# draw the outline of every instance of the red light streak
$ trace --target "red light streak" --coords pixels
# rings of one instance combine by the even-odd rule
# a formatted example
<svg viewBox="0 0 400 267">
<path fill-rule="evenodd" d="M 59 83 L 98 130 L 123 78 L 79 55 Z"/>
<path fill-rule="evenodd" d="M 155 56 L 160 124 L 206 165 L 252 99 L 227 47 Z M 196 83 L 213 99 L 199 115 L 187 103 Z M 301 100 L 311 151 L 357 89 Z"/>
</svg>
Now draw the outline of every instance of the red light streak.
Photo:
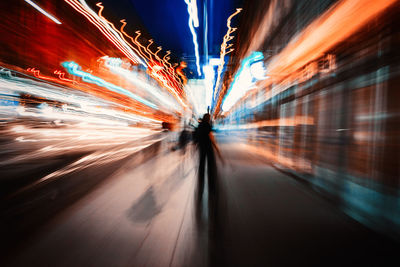
<svg viewBox="0 0 400 267">
<path fill-rule="evenodd" d="M 63 72 L 59 70 L 55 70 L 54 73 L 54 74 L 58 75 L 59 79 L 64 81 L 71 82 L 76 82 L 70 79 L 65 78 L 65 72 Z"/>
<path fill-rule="evenodd" d="M 59 80 L 55 78 L 50 77 L 41 75 L 39 70 L 35 68 L 28 68 L 27 71 L 33 73 L 33 75 L 37 78 L 41 79 L 55 82 L 59 82 Z"/>
</svg>

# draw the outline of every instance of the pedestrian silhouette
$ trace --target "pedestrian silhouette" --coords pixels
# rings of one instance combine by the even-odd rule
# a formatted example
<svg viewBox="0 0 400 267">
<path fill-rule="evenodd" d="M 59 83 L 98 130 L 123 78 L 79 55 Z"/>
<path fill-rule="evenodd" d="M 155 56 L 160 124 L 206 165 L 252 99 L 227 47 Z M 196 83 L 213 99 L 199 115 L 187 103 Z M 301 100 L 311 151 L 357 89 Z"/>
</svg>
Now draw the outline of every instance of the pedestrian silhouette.
<svg viewBox="0 0 400 267">
<path fill-rule="evenodd" d="M 199 124 L 194 133 L 194 139 L 197 145 L 199 152 L 199 159 L 198 182 L 197 199 L 200 206 L 202 198 L 204 189 L 205 173 L 206 164 L 207 162 L 208 185 L 209 205 L 216 200 L 217 188 L 216 189 L 217 183 L 217 172 L 216 161 L 214 149 L 222 159 L 217 145 L 216 145 L 214 137 L 212 133 L 212 128 L 210 120 L 210 114 L 206 113 Z"/>
</svg>

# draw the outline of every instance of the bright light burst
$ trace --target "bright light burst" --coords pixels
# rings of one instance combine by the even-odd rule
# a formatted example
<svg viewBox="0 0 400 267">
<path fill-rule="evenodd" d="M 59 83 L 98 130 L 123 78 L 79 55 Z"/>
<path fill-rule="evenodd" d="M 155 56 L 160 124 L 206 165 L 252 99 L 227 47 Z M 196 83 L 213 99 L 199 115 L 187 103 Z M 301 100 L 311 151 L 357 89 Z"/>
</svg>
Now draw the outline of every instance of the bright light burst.
<svg viewBox="0 0 400 267">
<path fill-rule="evenodd" d="M 257 70 L 256 72 L 252 71 L 253 70 L 260 66 L 258 65 L 253 67 L 254 64 L 262 63 L 264 57 L 262 52 L 254 52 L 242 61 L 240 69 L 238 70 L 230 87 L 224 98 L 222 106 L 223 111 L 228 111 L 240 98 L 244 96 L 247 91 L 254 87 L 254 82 L 259 79 L 264 79 L 263 75 L 259 76 Z"/>
</svg>

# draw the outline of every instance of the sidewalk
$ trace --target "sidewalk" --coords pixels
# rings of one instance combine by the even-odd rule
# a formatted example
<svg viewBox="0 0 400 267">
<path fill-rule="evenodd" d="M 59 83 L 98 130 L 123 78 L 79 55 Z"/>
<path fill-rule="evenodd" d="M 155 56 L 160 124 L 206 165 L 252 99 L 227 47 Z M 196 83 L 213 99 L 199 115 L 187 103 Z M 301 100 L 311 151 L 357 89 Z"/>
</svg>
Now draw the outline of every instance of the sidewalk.
<svg viewBox="0 0 400 267">
<path fill-rule="evenodd" d="M 64 211 L 53 220 L 39 233 L 28 241 L 24 249 L 10 262 L 10 266 L 165 266 L 182 266 L 187 264 L 182 262 L 190 260 L 194 257 L 185 258 L 193 247 L 188 225 L 192 224 L 190 212 L 195 180 L 195 172 L 192 157 L 187 154 L 187 158 L 183 159 L 180 151 L 163 153 L 139 166 L 127 165 L 95 190 Z M 180 235 L 181 230 L 185 228 L 185 233 Z M 180 164 L 184 160 L 185 164 Z"/>
<path fill-rule="evenodd" d="M 305 185 L 278 171 L 270 165 L 261 157 L 249 150 L 248 146 L 241 145 L 223 144 L 222 150 L 229 164 L 222 170 L 221 181 L 221 197 L 225 202 L 219 216 L 223 218 L 220 246 L 222 261 L 227 266 L 400 266 L 398 255 L 400 245 L 366 228 L 343 213 L 331 203 L 321 197 Z"/>
<path fill-rule="evenodd" d="M 221 144 L 221 150 L 227 163 L 220 167 L 218 212 L 216 218 L 212 219 L 207 214 L 207 195 L 203 203 L 203 212 L 197 217 L 194 196 L 196 181 L 196 154 L 188 151 L 184 157 L 180 151 L 163 153 L 139 166 L 127 165 L 113 177 L 51 221 L 40 234 L 28 241 L 26 245 L 9 266 L 199 266 L 398 266 L 399 245 L 371 231 L 348 217 L 330 203 L 290 177 L 277 171 L 261 158 L 239 144 Z M 394 265 L 388 264 L 391 259 Z"/>
</svg>

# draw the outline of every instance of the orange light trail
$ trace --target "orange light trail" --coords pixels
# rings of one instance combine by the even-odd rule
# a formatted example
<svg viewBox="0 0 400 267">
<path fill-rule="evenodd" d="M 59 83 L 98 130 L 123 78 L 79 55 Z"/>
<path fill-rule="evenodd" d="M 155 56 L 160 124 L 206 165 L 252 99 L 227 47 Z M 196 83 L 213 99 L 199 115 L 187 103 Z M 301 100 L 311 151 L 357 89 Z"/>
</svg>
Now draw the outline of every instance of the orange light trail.
<svg viewBox="0 0 400 267">
<path fill-rule="evenodd" d="M 138 49 L 138 53 L 143 57 L 141 58 L 146 58 L 148 62 L 151 59 L 145 55 L 146 54 L 142 52 L 140 48 L 144 48 L 136 39 L 141 34 L 140 31 L 136 31 L 136 32 L 138 35 L 135 39 L 131 36 L 127 34 L 124 30 L 124 29 L 127 24 L 127 21 L 126 23 L 125 19 L 120 20 L 120 21 L 122 24 L 120 29 L 121 33 L 131 40 L 132 43 L 137 45 Z"/>
<path fill-rule="evenodd" d="M 141 54 L 140 53 L 137 49 L 127 42 L 123 36 L 122 32 L 119 31 L 114 25 L 114 24 L 109 21 L 103 16 L 102 17 L 102 12 L 104 9 L 104 7 L 101 2 L 100 2 L 95 5 L 98 7 L 99 7 L 98 16 L 103 20 L 109 25 L 111 26 L 113 30 L 117 33 L 126 44 L 137 53 Z M 126 24 L 126 23 L 125 20 L 121 20 L 121 23 L 125 23 L 125 24 L 122 25 L 125 26 Z M 146 65 L 146 62 L 144 62 L 144 65 Z"/>
<path fill-rule="evenodd" d="M 167 79 L 167 77 L 169 78 L 169 76 L 167 72 L 160 66 L 158 67 L 162 68 L 160 69 L 155 70 L 154 68 L 152 69 L 156 72 L 160 71 L 166 74 L 162 80 L 163 80 L 163 84 L 168 84 L 169 87 L 176 88 L 176 90 L 179 92 L 177 93 L 181 93 L 180 84 L 174 84 L 174 83 L 173 79 L 171 82 L 171 79 Z M 150 43 L 149 44 L 147 47 L 147 49 L 151 55 L 152 55 L 159 61 L 157 62 L 161 62 L 161 60 L 157 55 L 157 53 L 162 49 L 159 49 L 156 53 L 152 52 L 150 48 L 151 44 L 153 44 L 153 40 L 149 40 Z M 156 63 L 155 66 L 159 66 Z M 151 59 L 153 58 L 150 55 Z M 183 85 L 182 86 L 183 88 Z"/>
<path fill-rule="evenodd" d="M 140 63 L 146 65 L 130 48 L 128 44 L 124 41 L 119 39 L 116 33 L 112 31 L 109 27 L 108 23 L 101 20 L 102 19 L 96 16 L 98 15 L 92 11 L 89 7 L 85 7 L 84 5 L 80 3 L 76 0 L 65 0 L 69 5 L 88 19 L 92 24 L 96 26 L 105 37 L 109 40 L 126 56 L 134 63 L 136 64 Z"/>
<path fill-rule="evenodd" d="M 162 63 L 165 68 L 166 66 L 162 59 L 157 56 L 157 53 L 161 50 L 160 46 L 158 50 L 155 54 L 150 49 L 150 47 L 154 42 L 151 38 L 147 47 L 143 46 L 138 40 L 141 34 L 141 31 L 136 31 L 136 37 L 134 38 L 128 35 L 124 30 L 124 29 L 127 24 L 125 20 L 121 20 L 122 25 L 120 31 L 135 44 L 137 45 L 139 54 L 146 58 L 149 63 L 153 61 L 152 55 L 156 57 L 158 61 Z M 166 74 L 166 77 L 169 77 L 168 73 L 169 74 L 176 78 L 171 81 L 167 81 L 171 79 L 164 78 L 160 75 L 157 74 L 158 70 L 154 69 L 153 65 L 147 63 L 147 66 L 150 70 L 150 72 L 156 80 L 160 82 L 169 92 L 172 87 L 173 92 L 184 86 L 179 82 L 176 74 L 168 70 L 168 68 L 162 69 L 162 72 Z M 142 48 L 145 53 L 141 52 Z M 148 56 L 145 55 L 147 52 Z M 170 50 L 168 54 L 170 54 Z M 174 94 L 176 93 L 171 93 Z"/>
<path fill-rule="evenodd" d="M 234 38 L 234 37 L 230 35 L 230 34 L 234 32 L 238 28 L 232 28 L 231 25 L 231 19 L 239 13 L 240 13 L 242 9 L 238 8 L 232 15 L 228 17 L 227 22 L 228 31 L 227 32 L 223 39 L 223 43 L 221 44 L 220 59 L 220 63 L 218 67 L 218 70 L 216 83 L 214 89 L 214 98 L 215 100 L 217 94 L 220 82 L 223 69 L 225 62 L 225 56 L 234 50 L 232 47 L 229 51 L 225 50 L 229 48 L 234 44 L 227 44 L 228 42 Z"/>
<path fill-rule="evenodd" d="M 103 17 L 101 13 L 104 8 L 101 3 L 96 4 L 100 9 L 98 15 L 91 9 L 87 6 L 84 0 L 80 0 L 80 3 L 76 0 L 64 0 L 76 10 L 83 15 L 93 24 L 98 28 L 105 37 L 109 40 L 126 56 L 135 64 L 140 63 L 148 67 L 148 64 L 141 59 L 136 53 L 131 50 L 134 49 L 138 54 L 142 54 L 128 43 L 123 36 L 123 34 L 115 28 L 113 24 Z M 154 75 L 164 87 L 186 108 L 186 105 L 181 98 L 177 92 L 174 86 L 168 85 L 166 78 L 159 75 Z M 149 53 L 151 60 L 151 53 Z M 153 70 L 151 73 L 155 73 Z M 151 39 L 151 43 L 153 42 Z"/>
<path fill-rule="evenodd" d="M 275 73 L 281 73 L 290 74 L 297 70 L 311 61 L 323 55 L 329 49 L 340 42 L 344 40 L 353 34 L 368 22 L 397 1 L 395 0 L 361 0 L 357 1 L 351 0 L 346 0 L 338 3 L 309 25 L 306 29 L 293 39 L 284 50 L 273 59 L 268 68 L 268 72 Z"/>
</svg>

